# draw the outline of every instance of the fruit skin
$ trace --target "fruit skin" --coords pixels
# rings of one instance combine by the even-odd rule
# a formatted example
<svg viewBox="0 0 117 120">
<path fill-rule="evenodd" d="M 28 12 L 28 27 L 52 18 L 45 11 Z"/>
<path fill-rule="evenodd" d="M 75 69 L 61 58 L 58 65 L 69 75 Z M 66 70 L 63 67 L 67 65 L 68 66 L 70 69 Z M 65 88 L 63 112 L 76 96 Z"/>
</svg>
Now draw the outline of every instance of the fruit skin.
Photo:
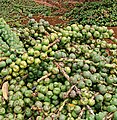
<svg viewBox="0 0 117 120">
<path fill-rule="evenodd" d="M 113 116 L 113 120 L 116 120 L 117 118 L 117 111 L 115 111 Z"/>
<path fill-rule="evenodd" d="M 32 114 L 32 112 L 30 108 L 28 107 L 25 109 L 25 113 L 27 117 L 30 117 Z"/>
<path fill-rule="evenodd" d="M 67 117 L 63 114 L 60 114 L 59 119 L 60 120 L 65 120 L 66 118 Z"/>
<path fill-rule="evenodd" d="M 117 109 L 117 107 L 115 105 L 111 105 L 107 107 L 107 111 L 110 112 L 115 112 Z"/>
<path fill-rule="evenodd" d="M 0 61 L 0 68 L 2 68 L 6 66 L 6 62 L 4 61 Z"/>
<path fill-rule="evenodd" d="M 19 106 L 15 106 L 14 109 L 14 113 L 22 113 L 22 108 Z"/>
<path fill-rule="evenodd" d="M 104 112 L 100 112 L 97 114 L 96 115 L 96 120 L 102 120 L 105 116 L 107 113 L 105 110 Z"/>
<path fill-rule="evenodd" d="M 4 115 L 5 113 L 5 108 L 1 107 L 3 108 L 0 108 L 0 115 Z"/>
<path fill-rule="evenodd" d="M 103 98 L 104 99 L 102 95 L 100 94 L 95 97 L 96 102 L 103 102 Z"/>
</svg>

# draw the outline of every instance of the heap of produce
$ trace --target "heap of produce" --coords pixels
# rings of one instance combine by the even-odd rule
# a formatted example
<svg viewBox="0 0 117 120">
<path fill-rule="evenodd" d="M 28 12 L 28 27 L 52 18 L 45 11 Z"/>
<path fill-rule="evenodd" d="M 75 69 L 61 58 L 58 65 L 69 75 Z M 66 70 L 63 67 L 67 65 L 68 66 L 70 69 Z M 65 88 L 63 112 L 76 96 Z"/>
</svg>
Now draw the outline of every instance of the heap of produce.
<svg viewBox="0 0 117 120">
<path fill-rule="evenodd" d="M 6 24 L 3 19 L 0 19 L 0 36 L 4 47 L 8 48 L 10 56 L 7 56 L 3 54 L 0 57 L 0 117 L 1 120 L 57 120 L 99 120 L 108 119 L 117 120 L 117 53 L 117 40 L 114 36 L 114 32 L 112 29 L 108 30 L 105 26 L 100 27 L 95 25 L 90 26 L 90 25 L 73 24 L 65 27 L 54 27 L 47 22 L 42 19 L 38 22 L 33 19 L 29 20 L 28 27 L 24 28 L 12 28 L 12 32 L 9 27 L 5 29 Z M 17 36 L 14 40 L 14 48 L 12 52 L 11 45 L 12 41 L 8 41 L 5 37 L 8 33 L 9 30 L 13 34 L 17 34 Z M 19 40 L 24 51 L 25 52 L 13 52 L 19 48 L 15 46 Z M 5 53 L 4 49 L 0 49 L 2 51 Z M 9 39 L 14 37 L 10 36 L 9 35 Z M 7 34 L 4 36 L 2 35 Z"/>
<path fill-rule="evenodd" d="M 66 17 L 71 19 L 70 23 L 72 23 L 72 24 L 76 22 L 77 22 L 83 25 L 89 24 L 90 25 L 95 25 L 93 24 L 100 26 L 117 26 L 117 1 L 115 0 L 102 0 L 99 2 L 100 1 L 94 2 L 90 2 L 80 3 L 75 6 L 77 7 L 75 7 L 71 10 L 65 14 Z"/>
<path fill-rule="evenodd" d="M 30 14 L 37 15 L 42 14 L 40 15 L 44 15 L 46 16 L 51 15 L 51 10 L 52 12 L 51 8 L 50 8 L 46 6 L 40 5 L 33 0 L 0 0 L 0 17 L 3 17 L 7 23 L 8 21 L 9 23 L 9 24 L 14 26 L 16 24 L 22 23 L 23 21 L 29 19 L 26 17 Z"/>
</svg>

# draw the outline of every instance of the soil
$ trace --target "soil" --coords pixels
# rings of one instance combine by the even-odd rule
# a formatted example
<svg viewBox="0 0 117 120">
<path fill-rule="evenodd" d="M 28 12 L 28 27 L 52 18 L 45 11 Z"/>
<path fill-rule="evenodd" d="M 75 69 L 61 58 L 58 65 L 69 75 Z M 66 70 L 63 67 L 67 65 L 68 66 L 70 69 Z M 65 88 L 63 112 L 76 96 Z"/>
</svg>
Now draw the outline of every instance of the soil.
<svg viewBox="0 0 117 120">
<path fill-rule="evenodd" d="M 113 29 L 115 34 L 114 36 L 117 38 L 117 27 L 108 27 L 108 29 Z"/>
<path fill-rule="evenodd" d="M 54 25 L 54 26 L 59 24 L 64 25 L 70 21 L 68 20 L 64 20 L 63 21 L 62 16 L 47 16 L 39 15 L 37 16 L 33 16 L 33 17 L 36 21 L 40 21 L 38 20 L 43 19 L 47 21 L 52 25 Z M 21 23 L 23 24 L 27 24 L 28 20 L 25 20 Z"/>
<path fill-rule="evenodd" d="M 75 4 L 79 2 L 94 1 L 101 1 L 99 0 L 33 0 L 36 2 L 40 4 L 42 4 L 46 6 L 53 7 L 51 8 L 56 8 L 58 9 L 51 14 L 54 16 L 45 16 L 41 15 L 33 16 L 34 20 L 35 18 L 37 22 L 38 21 L 41 19 L 44 19 L 48 21 L 51 25 L 55 25 L 59 24 L 64 25 L 68 23 L 69 21 L 69 19 L 64 19 L 62 16 L 66 11 L 73 8 Z M 114 36 L 117 38 L 117 27 L 108 27 L 109 29 L 113 29 L 115 34 Z M 21 23 L 26 24 L 27 22 L 27 20 L 25 20 Z M 110 40 L 109 42 L 111 42 Z"/>
</svg>

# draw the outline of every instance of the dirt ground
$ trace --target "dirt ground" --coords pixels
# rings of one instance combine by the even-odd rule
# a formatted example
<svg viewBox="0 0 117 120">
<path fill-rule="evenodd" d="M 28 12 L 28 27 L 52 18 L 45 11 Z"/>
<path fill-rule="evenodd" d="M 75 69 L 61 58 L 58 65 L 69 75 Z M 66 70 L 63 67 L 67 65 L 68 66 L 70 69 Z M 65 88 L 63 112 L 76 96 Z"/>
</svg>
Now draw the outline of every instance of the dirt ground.
<svg viewBox="0 0 117 120">
<path fill-rule="evenodd" d="M 40 4 L 54 8 L 55 7 L 59 8 L 60 9 L 56 11 L 52 14 L 59 13 L 59 15 L 47 17 L 48 16 L 34 16 L 34 17 L 38 22 L 40 18 L 42 18 L 50 22 L 52 25 L 61 24 L 63 25 L 69 22 L 69 20 L 63 20 L 61 19 L 63 14 L 69 9 L 72 9 L 75 5 L 76 4 L 79 2 L 83 2 L 94 1 L 101 1 L 99 0 L 33 0 L 36 2 Z M 117 38 L 117 27 L 108 27 L 109 29 L 113 29 L 115 33 L 115 37 Z"/>
<path fill-rule="evenodd" d="M 54 14 L 58 12 L 62 14 L 51 16 L 42 16 L 44 15 L 33 16 L 33 18 L 37 21 L 39 21 L 41 18 L 46 20 L 52 25 L 62 24 L 63 25 L 67 24 L 69 21 L 70 20 L 64 19 L 63 21 L 62 16 L 64 13 L 68 8 L 71 9 L 72 9 L 77 2 L 83 2 L 87 0 L 34 0 L 37 2 L 37 3 L 45 5 L 51 7 L 57 7 L 61 9 L 56 11 L 52 14 Z M 115 37 L 117 38 L 117 27 L 108 27 L 109 29 L 113 29 L 115 33 Z M 28 21 L 23 21 L 23 24 L 26 24 L 27 22 Z M 95 0 L 88 0 L 91 1 L 97 1 Z M 67 5 L 66 6 L 66 1 L 67 1 Z"/>
<path fill-rule="evenodd" d="M 109 29 L 113 29 L 115 34 L 114 36 L 117 38 L 117 27 L 108 27 Z"/>
</svg>

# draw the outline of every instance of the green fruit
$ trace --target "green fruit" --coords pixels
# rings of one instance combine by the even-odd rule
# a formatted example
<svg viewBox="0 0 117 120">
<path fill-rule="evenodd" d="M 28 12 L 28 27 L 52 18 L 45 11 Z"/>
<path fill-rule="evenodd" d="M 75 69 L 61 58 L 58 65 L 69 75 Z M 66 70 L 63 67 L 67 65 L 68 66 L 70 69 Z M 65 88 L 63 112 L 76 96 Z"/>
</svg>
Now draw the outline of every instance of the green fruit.
<svg viewBox="0 0 117 120">
<path fill-rule="evenodd" d="M 84 64 L 83 68 L 81 68 L 85 71 L 87 71 L 89 69 L 89 65 L 88 64 Z"/>
<path fill-rule="evenodd" d="M 28 118 L 29 117 L 32 115 L 32 112 L 30 108 L 28 107 L 27 106 L 25 110 L 25 114 Z"/>
<path fill-rule="evenodd" d="M 101 94 L 105 94 L 107 91 L 107 89 L 105 85 L 99 85 L 99 91 Z"/>
<path fill-rule="evenodd" d="M 76 105 L 74 109 L 75 113 L 78 114 L 80 113 L 81 109 L 81 107 L 77 105 Z"/>
<path fill-rule="evenodd" d="M 117 120 L 117 111 L 115 111 L 113 116 L 113 120 Z"/>
<path fill-rule="evenodd" d="M 117 111 L 117 107 L 115 105 L 111 105 L 107 107 L 107 111 L 109 112 L 113 112 Z"/>
<path fill-rule="evenodd" d="M 0 115 L 6 114 L 5 113 L 5 108 L 1 107 L 3 108 L 0 108 Z"/>
<path fill-rule="evenodd" d="M 88 104 L 91 106 L 94 106 L 95 104 L 95 100 L 91 98 L 88 100 Z"/>
<path fill-rule="evenodd" d="M 26 68 L 27 67 L 27 63 L 25 61 L 21 61 L 20 64 L 20 68 Z"/>
<path fill-rule="evenodd" d="M 32 97 L 32 95 L 33 91 L 31 90 L 26 90 L 24 94 L 26 97 Z"/>
<path fill-rule="evenodd" d="M 50 98 L 53 96 L 53 92 L 51 91 L 49 91 L 45 94 Z"/>
<path fill-rule="evenodd" d="M 44 105 L 43 108 L 44 111 L 47 112 L 50 110 L 50 106 L 48 105 Z"/>
<path fill-rule="evenodd" d="M 58 74 L 59 73 L 59 69 L 56 67 L 55 66 L 52 70 L 53 74 Z"/>
<path fill-rule="evenodd" d="M 77 118 L 78 116 L 78 114 L 74 111 L 73 110 L 71 114 L 73 118 Z"/>
<path fill-rule="evenodd" d="M 27 89 L 26 85 L 25 87 L 24 85 L 21 89 L 21 92 L 24 94 Z"/>
<path fill-rule="evenodd" d="M 48 87 L 44 86 L 41 86 L 40 91 L 42 94 L 46 94 L 48 90 Z"/>
<path fill-rule="evenodd" d="M 26 105 L 30 104 L 31 103 L 31 99 L 29 98 L 24 98 L 24 101 Z"/>
<path fill-rule="evenodd" d="M 49 116 L 44 119 L 46 120 L 52 120 L 52 117 Z"/>
<path fill-rule="evenodd" d="M 54 84 L 52 83 L 51 82 L 48 86 L 49 89 L 52 90 L 54 89 Z"/>
<path fill-rule="evenodd" d="M 14 108 L 14 112 L 20 114 L 18 113 L 22 113 L 22 108 L 19 106 L 15 106 Z"/>
<path fill-rule="evenodd" d="M 112 105 L 117 105 L 117 98 L 112 98 L 110 102 Z"/>
<path fill-rule="evenodd" d="M 2 68 L 6 66 L 6 62 L 4 61 L 0 61 L 0 68 Z"/>
<path fill-rule="evenodd" d="M 38 116 L 37 115 L 36 120 L 42 120 L 42 116 Z"/>
<path fill-rule="evenodd" d="M 35 50 L 34 53 L 34 57 L 39 57 L 40 53 L 38 50 Z"/>
<path fill-rule="evenodd" d="M 28 56 L 28 53 L 23 53 L 22 57 L 21 55 L 22 60 L 25 60 L 23 61 L 27 60 Z"/>
<path fill-rule="evenodd" d="M 103 102 L 104 97 L 100 94 L 95 97 L 96 102 Z"/>
<path fill-rule="evenodd" d="M 88 99 L 86 97 L 82 97 L 80 100 L 81 105 L 87 105 L 88 103 Z"/>
<path fill-rule="evenodd" d="M 44 45 L 42 47 L 42 51 L 45 51 L 43 52 L 48 51 L 48 46 Z"/>
<path fill-rule="evenodd" d="M 91 75 L 90 71 L 83 71 L 83 76 L 86 78 L 90 78 L 91 76 Z"/>
<path fill-rule="evenodd" d="M 49 44 L 49 40 L 47 39 L 43 39 L 42 42 L 43 45 L 48 45 Z"/>
<path fill-rule="evenodd" d="M 36 107 L 41 108 L 42 108 L 42 102 L 38 101 L 36 101 L 35 104 Z"/>
<path fill-rule="evenodd" d="M 11 120 L 13 120 L 14 116 L 12 113 L 10 113 L 5 116 Z"/>
<path fill-rule="evenodd" d="M 71 73 L 71 71 L 70 67 L 65 67 L 65 70 L 67 74 Z"/>
<path fill-rule="evenodd" d="M 67 86 L 63 85 L 61 85 L 61 91 L 64 92 L 67 90 Z"/>
<path fill-rule="evenodd" d="M 36 44 L 35 44 L 34 48 L 35 50 L 39 50 L 39 52 L 42 48 L 42 45 L 38 43 Z"/>
<path fill-rule="evenodd" d="M 44 100 L 44 95 L 42 93 L 38 93 L 38 99 L 40 100 Z"/>
<path fill-rule="evenodd" d="M 16 72 L 20 71 L 19 70 L 19 66 L 18 65 L 14 65 L 13 67 L 13 71 Z"/>
<path fill-rule="evenodd" d="M 40 55 L 40 59 L 45 60 L 47 57 L 47 53 L 41 53 Z"/>
<path fill-rule="evenodd" d="M 109 93 L 106 93 L 104 96 L 104 100 L 106 101 L 110 101 L 112 97 L 113 96 Z"/>
<path fill-rule="evenodd" d="M 17 58 L 15 62 L 18 66 L 19 65 L 21 61 L 21 58 Z"/>
<path fill-rule="evenodd" d="M 10 100 L 8 104 L 8 105 L 11 109 L 14 105 L 14 101 Z"/>
<path fill-rule="evenodd" d="M 93 35 L 95 38 L 99 38 L 100 37 L 100 33 L 97 31 L 95 31 Z"/>
<path fill-rule="evenodd" d="M 4 116 L 2 115 L 0 115 L 0 120 L 4 120 Z"/>
<path fill-rule="evenodd" d="M 58 98 L 58 96 L 57 95 L 53 95 L 52 98 L 53 100 L 57 100 Z"/>
<path fill-rule="evenodd" d="M 9 74 L 9 73 L 8 69 L 4 68 L 1 70 L 1 76 L 5 76 Z"/>
<path fill-rule="evenodd" d="M 103 119 L 107 114 L 107 112 L 105 110 L 104 112 L 100 112 L 97 114 L 96 115 L 96 120 L 103 120 Z"/>
<path fill-rule="evenodd" d="M 30 56 L 27 58 L 27 63 L 30 64 L 32 64 L 34 62 L 34 58 Z"/>
<path fill-rule="evenodd" d="M 91 85 L 92 87 L 92 81 L 90 79 L 86 79 L 85 82 L 86 86 L 90 87 Z"/>
<path fill-rule="evenodd" d="M 9 57 L 6 61 L 6 64 L 11 64 L 12 62 L 12 61 Z"/>
<path fill-rule="evenodd" d="M 63 114 L 60 114 L 59 116 L 59 120 L 65 120 L 66 118 L 67 117 Z"/>
<path fill-rule="evenodd" d="M 61 91 L 60 88 L 54 88 L 53 91 L 54 94 L 56 95 L 60 94 Z"/>
<path fill-rule="evenodd" d="M 23 120 L 24 119 L 24 115 L 22 114 L 17 114 L 17 119 L 19 120 Z"/>
</svg>

